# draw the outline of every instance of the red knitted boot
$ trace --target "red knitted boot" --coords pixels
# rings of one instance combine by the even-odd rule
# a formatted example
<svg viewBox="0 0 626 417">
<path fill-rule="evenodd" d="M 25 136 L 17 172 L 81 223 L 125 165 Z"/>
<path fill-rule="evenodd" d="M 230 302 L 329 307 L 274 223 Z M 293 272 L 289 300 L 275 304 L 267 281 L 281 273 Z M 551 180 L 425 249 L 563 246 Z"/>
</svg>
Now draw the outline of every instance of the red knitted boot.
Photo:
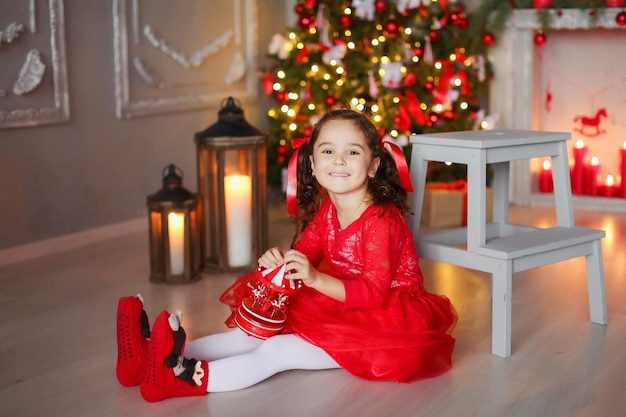
<svg viewBox="0 0 626 417">
<path fill-rule="evenodd" d="M 162 311 L 154 323 L 149 348 L 146 371 L 141 382 L 141 394 L 146 401 L 155 402 L 172 397 L 206 395 L 207 389 L 209 372 L 207 362 L 184 358 L 181 353 L 185 343 L 185 331 L 180 325 L 180 316 L 171 315 L 166 311 Z"/>
<path fill-rule="evenodd" d="M 150 330 L 147 316 L 143 308 L 143 300 L 139 294 L 136 296 L 130 296 L 121 298 L 118 303 L 117 320 L 117 334 L 118 354 L 116 368 L 116 373 L 119 383 L 125 386 L 135 386 L 140 384 L 145 367 L 148 350 L 148 339 L 150 336 Z"/>
</svg>

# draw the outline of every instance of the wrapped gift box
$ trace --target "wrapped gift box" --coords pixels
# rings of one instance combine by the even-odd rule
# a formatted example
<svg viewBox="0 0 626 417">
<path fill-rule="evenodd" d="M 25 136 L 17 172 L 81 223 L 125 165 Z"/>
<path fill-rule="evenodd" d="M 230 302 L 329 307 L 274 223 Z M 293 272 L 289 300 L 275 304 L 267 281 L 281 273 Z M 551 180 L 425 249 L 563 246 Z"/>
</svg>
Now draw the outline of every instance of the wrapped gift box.
<svg viewBox="0 0 626 417">
<path fill-rule="evenodd" d="M 432 182 L 426 184 L 422 209 L 421 224 L 430 227 L 455 227 L 466 225 L 467 219 L 467 188 L 464 180 L 452 183 L 436 183 Z M 486 188 L 486 222 L 492 221 L 493 205 L 493 190 L 490 188 Z"/>
</svg>

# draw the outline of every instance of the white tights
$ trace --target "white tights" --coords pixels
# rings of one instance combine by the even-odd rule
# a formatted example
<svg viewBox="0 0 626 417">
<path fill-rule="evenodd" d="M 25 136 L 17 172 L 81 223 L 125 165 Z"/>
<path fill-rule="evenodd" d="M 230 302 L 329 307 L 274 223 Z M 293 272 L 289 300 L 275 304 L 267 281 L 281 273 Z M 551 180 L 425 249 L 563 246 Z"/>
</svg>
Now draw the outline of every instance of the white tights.
<svg viewBox="0 0 626 417">
<path fill-rule="evenodd" d="M 274 336 L 266 340 L 261 340 L 247 335 L 237 327 L 234 331 L 210 335 L 187 343 L 184 350 L 184 357 L 207 361 L 209 365 L 209 378 L 207 392 L 221 392 L 237 390 L 249 387 L 279 372 L 294 369 L 305 369 L 309 370 L 330 369 L 341 367 L 323 350 L 292 334 L 286 334 Z"/>
</svg>

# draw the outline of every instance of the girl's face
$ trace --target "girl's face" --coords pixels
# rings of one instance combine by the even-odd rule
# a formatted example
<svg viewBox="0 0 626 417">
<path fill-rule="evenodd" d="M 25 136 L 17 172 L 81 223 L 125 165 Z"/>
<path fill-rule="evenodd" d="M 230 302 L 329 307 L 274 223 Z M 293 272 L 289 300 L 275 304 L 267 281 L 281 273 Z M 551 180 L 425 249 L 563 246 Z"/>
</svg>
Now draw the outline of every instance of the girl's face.
<svg viewBox="0 0 626 417">
<path fill-rule="evenodd" d="M 379 158 L 372 159 L 372 153 L 367 144 L 364 136 L 359 129 L 355 126 L 353 121 L 347 120 L 333 120 L 323 126 L 315 143 L 311 157 L 311 165 L 313 173 L 320 185 L 331 193 L 338 194 L 343 194 L 366 189 L 368 177 L 374 177 L 380 162 Z"/>
</svg>

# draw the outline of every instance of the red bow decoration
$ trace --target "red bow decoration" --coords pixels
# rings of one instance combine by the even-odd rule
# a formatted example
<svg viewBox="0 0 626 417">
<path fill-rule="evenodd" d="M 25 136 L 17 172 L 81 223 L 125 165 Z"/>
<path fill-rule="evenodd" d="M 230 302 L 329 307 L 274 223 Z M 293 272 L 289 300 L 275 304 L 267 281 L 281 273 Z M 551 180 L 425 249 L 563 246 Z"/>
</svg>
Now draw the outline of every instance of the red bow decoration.
<svg viewBox="0 0 626 417">
<path fill-rule="evenodd" d="M 407 162 L 401 147 L 394 143 L 388 140 L 384 140 L 384 129 L 378 129 L 380 135 L 381 141 L 381 145 L 384 149 L 389 151 L 397 167 L 402 187 L 408 192 L 413 192 L 413 188 L 409 170 Z"/>
<path fill-rule="evenodd" d="M 287 207 L 287 212 L 292 215 L 297 214 L 297 164 L 299 149 L 304 144 L 309 142 L 310 138 L 291 138 L 291 147 L 295 150 L 290 159 L 288 165 L 288 180 L 286 193 Z"/>
</svg>

